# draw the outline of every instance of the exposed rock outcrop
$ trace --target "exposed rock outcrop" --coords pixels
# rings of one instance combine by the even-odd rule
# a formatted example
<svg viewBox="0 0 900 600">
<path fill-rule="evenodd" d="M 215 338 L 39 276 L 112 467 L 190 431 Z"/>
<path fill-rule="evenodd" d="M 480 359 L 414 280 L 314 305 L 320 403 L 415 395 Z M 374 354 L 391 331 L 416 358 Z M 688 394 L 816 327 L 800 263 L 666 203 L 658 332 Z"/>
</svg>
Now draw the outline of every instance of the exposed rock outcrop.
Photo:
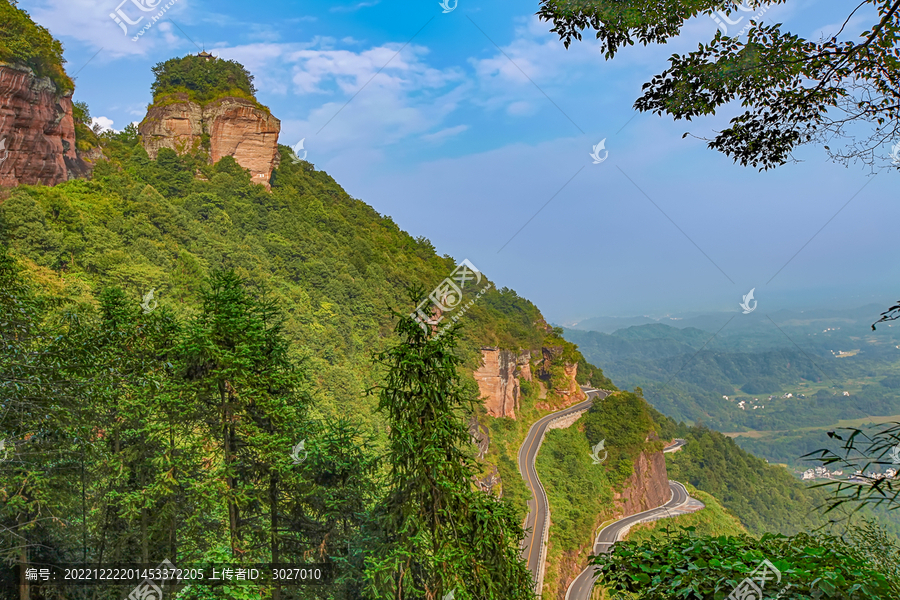
<svg viewBox="0 0 900 600">
<path fill-rule="evenodd" d="M 0 63 L 0 186 L 15 186 L 21 184 L 38 184 L 53 185 L 87 173 L 89 169 L 76 153 L 74 124 L 71 93 L 62 94 L 48 77 L 36 77 L 29 68 Z"/>
<path fill-rule="evenodd" d="M 488 414 L 494 417 L 516 417 L 516 412 L 519 408 L 520 389 L 519 376 L 521 372 L 518 368 L 520 356 L 508 350 L 501 350 L 497 348 L 485 347 L 482 351 L 482 365 L 474 373 L 474 377 L 478 384 L 481 397 L 484 399 L 484 404 Z"/>
<path fill-rule="evenodd" d="M 531 366 L 532 352 L 517 353 L 486 346 L 482 351 L 482 364 L 474 373 L 486 410 L 490 416 L 515 418 L 519 407 L 521 379 L 530 382 L 535 381 Z M 541 402 L 536 406 L 543 410 L 557 409 L 582 401 L 586 398 L 576 379 L 578 365 L 565 363 L 563 367 L 565 379 L 563 385 L 554 389 L 557 395 L 554 403 Z M 541 380 L 549 381 L 551 377 L 550 370 L 552 364 L 561 356 L 562 348 L 544 347 L 536 382 L 542 390 L 546 389 Z M 542 393 L 539 398 L 545 398 L 547 393 Z M 558 402 L 559 397 L 564 398 L 562 403 Z"/>
<path fill-rule="evenodd" d="M 578 364 L 564 363 L 563 367 L 565 378 L 565 382 L 564 386 L 557 386 L 554 390 L 558 395 L 564 397 L 564 401 L 560 408 L 566 406 L 583 401 L 586 397 L 576 380 Z M 538 376 L 544 381 L 549 381 L 551 378 L 551 366 L 558 361 L 563 352 L 563 347 L 542 347 L 542 361 Z"/>
<path fill-rule="evenodd" d="M 643 452 L 634 460 L 634 472 L 622 485 L 622 491 L 614 494 L 616 509 L 613 518 L 617 519 L 661 506 L 669 501 L 670 495 L 665 459 L 662 451 L 650 453 Z M 565 600 L 565 594 L 570 584 L 585 568 L 588 556 L 592 551 L 592 541 L 587 535 L 584 542 L 578 550 L 563 553 L 559 565 L 559 578 L 560 584 L 556 591 L 556 600 Z"/>
<path fill-rule="evenodd" d="M 224 97 L 203 105 L 190 101 L 186 93 L 168 95 L 164 102 L 150 107 L 146 116 L 138 128 L 144 146 L 151 158 L 155 158 L 160 148 L 169 148 L 179 153 L 192 152 L 208 146 L 209 158 L 213 164 L 225 156 L 232 156 L 240 166 L 250 170 L 252 181 L 270 188 L 270 179 L 278 159 L 277 143 L 280 130 L 280 120 L 261 108 L 251 100 L 234 97 Z"/>
<path fill-rule="evenodd" d="M 616 493 L 614 497 L 619 503 L 619 516 L 625 516 L 634 514 L 660 506 L 669 501 L 670 494 L 664 454 L 659 451 L 651 454 L 642 452 L 634 462 L 634 471 L 623 485 L 621 493 Z"/>
</svg>

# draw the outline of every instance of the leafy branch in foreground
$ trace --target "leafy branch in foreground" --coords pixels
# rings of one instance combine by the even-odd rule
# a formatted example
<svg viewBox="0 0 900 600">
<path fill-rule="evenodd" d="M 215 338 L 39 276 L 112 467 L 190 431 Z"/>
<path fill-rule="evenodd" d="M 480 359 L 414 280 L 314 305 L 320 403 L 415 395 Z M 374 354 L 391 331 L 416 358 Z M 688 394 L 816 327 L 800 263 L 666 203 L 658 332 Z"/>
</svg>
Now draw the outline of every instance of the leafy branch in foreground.
<svg viewBox="0 0 900 600">
<path fill-rule="evenodd" d="M 892 510 L 900 508 L 900 479 L 889 477 L 884 473 L 868 471 L 873 467 L 890 466 L 900 470 L 900 422 L 893 422 L 879 430 L 869 432 L 856 428 L 841 428 L 827 433 L 829 437 L 843 442 L 840 453 L 827 449 L 820 449 L 805 455 L 801 458 L 810 457 L 826 466 L 837 465 L 856 473 L 854 480 L 838 480 L 825 482 L 811 487 L 831 487 L 832 495 L 828 502 L 828 512 L 842 505 L 856 505 L 854 510 L 858 510 L 867 504 L 876 506 L 885 505 Z"/>
<path fill-rule="evenodd" d="M 890 307 L 887 311 L 881 313 L 881 317 L 879 320 L 872 324 L 872 331 L 876 330 L 876 326 L 878 323 L 896 320 L 896 319 L 900 318 L 900 300 L 895 305 Z"/>
<path fill-rule="evenodd" d="M 669 67 L 643 86 L 644 94 L 633 106 L 643 112 L 666 113 L 678 120 L 713 114 L 718 108 L 737 100 L 746 109 L 708 144 L 745 166 L 750 165 L 764 170 L 795 160 L 791 154 L 799 145 L 821 143 L 831 159 L 843 165 L 859 160 L 873 168 L 886 158 L 880 150 L 900 134 L 900 59 L 896 47 L 900 26 L 900 0 L 864 0 L 854 7 L 839 31 L 827 39 L 812 41 L 782 29 L 780 24 L 765 26 L 754 22 L 745 41 L 717 32 L 712 41 L 685 55 L 672 54 Z M 551 31 L 557 33 L 567 48 L 586 29 L 593 29 L 608 60 L 620 49 L 635 43 L 665 43 L 680 34 L 687 21 L 699 15 L 731 14 L 739 8 L 735 0 L 541 0 L 538 16 L 553 23 Z M 866 4 L 877 10 L 877 20 L 855 40 L 839 39 L 851 18 Z M 832 150 L 827 144 L 837 137 L 847 141 L 844 150 Z M 869 127 L 868 137 L 858 138 L 861 128 Z M 774 0 L 767 5 L 786 4 L 791 0 Z M 750 0 L 753 10 L 764 3 Z"/>
<path fill-rule="evenodd" d="M 873 562 L 873 557 L 888 550 L 876 545 L 884 541 L 863 532 L 853 540 L 845 540 L 835 536 L 801 533 L 791 537 L 767 534 L 758 539 L 747 535 L 710 537 L 693 535 L 693 526 L 676 535 L 656 536 L 646 542 L 618 542 L 610 553 L 593 557 L 592 562 L 601 569 L 598 582 L 614 594 L 625 594 L 636 600 L 660 600 L 674 598 L 690 600 L 724 600 L 766 559 L 780 572 L 780 579 L 771 578 L 764 587 L 764 597 L 775 597 L 776 592 L 782 600 L 807 600 L 811 598 L 849 598 L 861 600 L 894 597 L 900 592 L 900 582 L 894 577 L 896 569 L 887 569 L 888 577 Z"/>
</svg>

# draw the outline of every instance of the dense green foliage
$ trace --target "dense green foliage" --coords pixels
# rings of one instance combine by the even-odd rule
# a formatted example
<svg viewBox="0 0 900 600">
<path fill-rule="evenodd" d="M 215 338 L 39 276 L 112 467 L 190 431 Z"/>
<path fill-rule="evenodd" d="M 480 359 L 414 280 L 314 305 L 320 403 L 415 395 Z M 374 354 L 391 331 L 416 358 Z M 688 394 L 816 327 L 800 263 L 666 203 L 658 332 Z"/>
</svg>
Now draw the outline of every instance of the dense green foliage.
<svg viewBox="0 0 900 600">
<path fill-rule="evenodd" d="M 790 339 L 769 324 L 759 323 L 758 331 L 733 325 L 718 334 L 690 327 L 680 329 L 660 324 L 641 325 L 617 331 L 613 334 L 567 330 L 566 338 L 576 343 L 587 359 L 596 364 L 602 364 L 607 375 L 621 386 L 641 385 L 655 408 L 677 419 L 703 423 L 721 431 L 760 430 L 781 430 L 813 426 L 830 426 L 842 419 L 854 419 L 869 416 L 900 414 L 900 399 L 888 378 L 875 378 L 876 373 L 896 373 L 897 366 L 892 331 L 887 330 L 864 341 L 851 337 L 869 328 L 866 323 L 843 323 L 845 331 L 823 334 L 817 321 L 796 326 L 790 321 L 781 328 L 789 333 Z M 858 348 L 863 344 L 865 351 L 857 356 L 835 359 L 830 350 Z M 840 382 L 854 382 L 850 396 L 844 396 Z M 803 339 L 803 351 L 793 346 L 791 339 Z M 792 393 L 792 398 L 782 398 L 787 393 Z"/>
<path fill-rule="evenodd" d="M 5 251 L 0 256 L 0 322 L 15 324 L 4 328 L 2 396 L 4 419 L 0 434 L 11 454 L 5 454 L 0 483 L 3 561 L 25 567 L 34 562 L 160 562 L 165 556 L 177 563 L 205 561 L 224 554 L 232 561 L 298 561 L 317 549 L 321 561 L 332 562 L 341 554 L 323 556 L 324 540 L 338 536 L 326 513 L 304 495 L 313 479 L 290 460 L 288 449 L 306 436 L 314 437 L 323 430 L 304 417 L 309 404 L 305 374 L 292 360 L 279 313 L 270 298 L 246 285 L 232 272 L 216 272 L 201 292 L 202 304 L 194 318 L 179 320 L 167 309 L 147 312 L 128 299 L 118 288 L 103 288 L 96 307 L 37 294 Z M 330 481 L 326 496 L 343 494 L 341 481 Z M 118 596 L 122 590 L 100 589 L 102 599 Z"/>
<path fill-rule="evenodd" d="M 717 432 L 701 427 L 693 427 L 679 437 L 689 440 L 684 447 L 668 457 L 668 471 L 672 479 L 689 483 L 699 489 L 713 495 L 754 534 L 769 532 L 792 534 L 813 529 L 824 522 L 816 508 L 824 501 L 824 496 L 808 489 L 785 468 L 769 465 L 764 461 L 740 449 L 733 440 Z"/>
<path fill-rule="evenodd" d="M 660 600 L 674 598 L 690 600 L 723 600 L 736 589 L 749 587 L 748 578 L 761 588 L 765 598 L 778 597 L 787 600 L 807 600 L 811 598 L 826 598 L 859 600 L 896 598 L 900 590 L 895 567 L 886 565 L 885 556 L 897 557 L 897 545 L 883 546 L 888 540 L 864 531 L 848 539 L 827 535 L 798 534 L 790 537 L 767 534 L 758 539 L 750 536 L 693 536 L 690 532 L 677 536 L 657 536 L 649 541 L 617 543 L 610 554 L 600 555 L 593 561 L 603 569 L 598 583 L 633 600 Z M 738 593 L 737 597 L 756 598 L 761 596 L 754 592 L 749 596 Z"/>
<path fill-rule="evenodd" d="M 52 36 L 47 29 L 33 22 L 27 12 L 18 8 L 16 0 L 0 0 L 0 61 L 29 68 L 39 77 L 49 77 L 55 84 L 60 94 L 65 94 L 74 90 L 74 82 L 64 71 L 63 45 Z"/>
<path fill-rule="evenodd" d="M 284 334 L 284 318 L 270 295 L 229 271 L 215 271 L 199 290 L 201 302 L 192 316 L 183 319 L 146 297 L 141 308 L 115 286 L 101 289 L 95 306 L 41 294 L 5 250 L 0 255 L 0 320 L 4 325 L 0 355 L 3 458 L 0 469 L 0 560 L 24 568 L 36 562 L 157 563 L 167 557 L 177 565 L 209 561 L 306 563 L 313 561 L 333 565 L 335 584 L 282 592 L 282 598 L 419 598 L 423 590 L 456 589 L 458 599 L 530 598 L 531 579 L 518 554 L 523 532 L 511 505 L 472 488 L 474 466 L 464 419 L 477 395 L 457 376 L 456 331 L 432 342 L 410 317 L 401 318 L 397 330 L 405 339 L 379 356 L 386 370 L 378 408 L 386 414 L 390 432 L 387 455 L 348 419 L 312 419 L 307 369 Z M 229 600 L 271 597 L 274 590 L 268 584 L 220 592 Z M 122 597 L 122 585 L 94 588 L 101 600 Z M 1 599 L 12 600 L 10 573 L 3 570 Z M 206 591 L 192 587 L 183 598 L 205 600 Z M 387 487 L 380 485 L 382 457 L 389 467 Z"/>
<path fill-rule="evenodd" d="M 634 462 L 642 452 L 660 451 L 664 444 L 660 441 L 647 443 L 648 439 L 658 440 L 655 424 L 648 404 L 640 395 L 630 392 L 620 391 L 603 398 L 595 398 L 592 406 L 582 418 L 584 433 L 590 448 L 604 440 L 604 447 L 609 456 L 602 464 L 613 484 L 618 485 L 632 475 Z"/>
<path fill-rule="evenodd" d="M 613 494 L 615 490 L 610 479 L 610 472 L 601 465 L 595 465 L 590 457 L 591 449 L 585 441 L 584 434 L 575 427 L 548 431 L 536 461 L 536 468 L 547 493 L 553 521 L 550 536 L 554 544 L 559 545 L 562 551 L 570 551 L 585 543 L 591 536 L 585 532 L 591 532 L 599 519 L 611 515 Z"/>
<path fill-rule="evenodd" d="M 215 58 L 206 58 L 191 54 L 181 58 L 173 58 L 155 65 L 152 70 L 155 76 L 152 88 L 154 102 L 166 95 L 185 91 L 192 100 L 203 103 L 228 95 L 255 98 L 256 89 L 253 85 L 253 76 L 241 65 L 235 61 Z"/>
<path fill-rule="evenodd" d="M 782 22 L 766 26 L 759 18 L 768 4 L 799 4 L 790 0 L 746 3 L 706 0 L 541 0 L 538 15 L 553 24 L 551 31 L 557 33 L 567 47 L 586 30 L 594 30 L 601 50 L 608 60 L 634 42 L 664 44 L 680 35 L 683 28 L 697 16 L 718 14 L 719 24 L 738 16 L 740 11 L 756 11 L 755 25 L 747 18 L 747 37 L 743 40 L 740 30 L 722 25 L 711 41 L 687 53 L 670 55 L 668 68 L 643 85 L 643 95 L 633 104 L 637 110 L 669 115 L 676 120 L 715 114 L 718 109 L 740 103 L 743 109 L 708 145 L 738 162 L 766 169 L 792 161 L 792 150 L 804 144 L 821 143 L 832 159 L 844 164 L 859 160 L 874 166 L 884 143 L 900 132 L 898 78 L 900 63 L 895 47 L 900 28 L 900 3 L 896 0 L 863 0 L 858 6 L 848 4 L 845 22 L 837 33 L 814 40 L 782 29 Z M 843 138 L 847 147 L 833 150 L 827 145 Z M 850 25 L 854 18 L 861 19 L 858 25 Z M 859 133 L 868 128 L 868 138 Z"/>
<path fill-rule="evenodd" d="M 467 447 L 470 441 L 464 418 L 474 410 L 471 401 L 475 396 L 457 376 L 460 359 L 453 354 L 457 325 L 440 338 L 426 333 L 413 318 L 398 315 L 397 332 L 403 341 L 377 356 L 387 371 L 384 384 L 378 387 L 379 411 L 386 413 L 390 429 L 387 459 L 390 469 L 387 497 L 378 517 L 382 541 L 366 559 L 367 577 L 373 598 L 391 599 L 453 597 L 464 599 L 530 599 L 533 585 L 530 574 L 518 553 L 524 533 L 511 506 L 489 494 L 473 490 L 471 482 L 477 471 Z M 423 293 L 413 294 L 416 303 L 425 298 Z"/>
<path fill-rule="evenodd" d="M 79 152 L 85 152 L 100 145 L 100 138 L 91 128 L 92 119 L 88 105 L 84 102 L 76 102 L 73 103 L 73 118 L 75 130 L 76 147 Z"/>
<path fill-rule="evenodd" d="M 428 240 L 413 238 L 363 203 L 348 196 L 331 178 L 304 162 L 297 164 L 283 159 L 271 192 L 251 183 L 249 174 L 228 156 L 215 165 L 164 149 L 151 161 L 129 131 L 104 140 L 105 150 L 114 162 L 97 164 L 92 181 L 73 180 L 51 188 L 20 186 L 0 206 L 0 237 L 16 254 L 30 260 L 36 269 L 51 269 L 70 283 L 82 281 L 92 286 L 118 285 L 136 302 L 152 288 L 161 305 L 182 316 L 196 311 L 202 279 L 214 269 L 232 269 L 253 283 L 267 286 L 286 311 L 285 331 L 300 353 L 308 355 L 322 414 L 339 415 L 351 406 L 367 422 L 375 424 L 373 405 L 361 393 L 373 384 L 368 352 L 380 350 L 392 335 L 388 308 L 408 302 L 399 294 L 404 285 L 419 283 L 431 289 L 451 274 L 456 263 L 449 257 L 438 258 Z M 547 335 L 539 309 L 507 288 L 488 290 L 466 313 L 461 351 L 471 369 L 477 368 L 481 345 L 534 351 L 537 356 Z M 197 169 L 204 179 L 193 177 Z"/>
</svg>

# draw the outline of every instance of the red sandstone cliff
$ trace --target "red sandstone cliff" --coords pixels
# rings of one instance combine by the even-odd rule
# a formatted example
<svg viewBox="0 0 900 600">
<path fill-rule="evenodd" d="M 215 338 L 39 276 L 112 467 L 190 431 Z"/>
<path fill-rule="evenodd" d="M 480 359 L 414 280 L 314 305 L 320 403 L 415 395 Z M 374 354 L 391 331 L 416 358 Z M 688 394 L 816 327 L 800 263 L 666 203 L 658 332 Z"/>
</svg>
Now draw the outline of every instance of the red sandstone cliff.
<svg viewBox="0 0 900 600">
<path fill-rule="evenodd" d="M 669 501 L 670 491 L 664 455 L 661 451 L 650 453 L 642 452 L 633 463 L 634 469 L 633 473 L 622 485 L 622 491 L 614 494 L 616 508 L 613 518 L 617 519 L 658 507 Z M 565 600 L 566 591 L 571 583 L 587 565 L 587 557 L 592 551 L 592 541 L 589 536 L 585 536 L 585 540 L 578 552 L 565 552 L 560 562 L 560 584 L 556 591 L 557 600 Z"/>
<path fill-rule="evenodd" d="M 520 380 L 533 381 L 530 361 L 532 352 L 516 353 L 486 346 L 482 351 L 482 364 L 473 374 L 476 381 L 488 415 L 495 417 L 516 417 L 516 412 L 519 408 L 520 390 Z M 565 387 L 553 390 L 564 399 L 561 403 L 557 400 L 554 404 L 543 402 L 537 404 L 538 408 L 545 410 L 557 409 L 583 401 L 586 397 L 576 380 L 578 364 L 563 364 Z M 547 381 L 550 377 L 550 366 L 561 354 L 562 348 L 542 348 L 543 361 L 537 375 Z"/>
<path fill-rule="evenodd" d="M 670 491 L 664 454 L 659 451 L 651 454 L 641 453 L 634 463 L 634 471 L 623 485 L 621 493 L 616 493 L 614 497 L 617 501 L 620 517 L 634 514 L 660 506 L 669 501 Z"/>
<path fill-rule="evenodd" d="M 204 133 L 209 136 L 208 149 L 211 162 L 216 162 L 225 156 L 232 156 L 239 165 L 250 170 L 253 181 L 270 188 L 270 179 L 278 159 L 277 143 L 280 130 L 280 121 L 269 113 L 259 108 L 253 101 L 234 97 L 224 97 L 204 105 L 189 100 L 187 94 L 181 93 L 166 97 L 176 102 L 150 107 L 146 116 L 138 127 L 144 146 L 151 158 L 155 158 L 160 148 L 169 148 L 179 153 L 195 151 L 203 147 Z"/>
<path fill-rule="evenodd" d="M 526 380 L 531 381 L 531 373 L 529 361 L 530 353 L 519 355 L 507 350 L 487 347 L 482 349 L 483 358 L 481 367 L 474 372 L 474 377 L 478 384 L 481 397 L 489 415 L 495 417 L 516 417 L 516 411 L 519 407 L 520 389 L 519 377 L 523 376 Z"/>
<path fill-rule="evenodd" d="M 29 68 L 0 63 L 0 186 L 15 186 L 21 184 L 38 184 L 53 185 L 87 173 L 89 169 L 76 153 L 71 93 L 61 94 L 53 82 L 47 77 L 36 77 Z"/>
<path fill-rule="evenodd" d="M 576 379 L 578 364 L 563 363 L 564 378 L 564 385 L 559 386 L 559 381 L 554 382 L 556 394 L 564 399 L 562 403 L 550 404 L 542 403 L 537 406 L 543 409 L 558 409 L 586 400 L 586 395 L 581 389 Z M 563 347 L 542 347 L 542 363 L 537 377 L 548 382 L 551 378 L 551 366 L 558 361 L 563 352 Z"/>
</svg>

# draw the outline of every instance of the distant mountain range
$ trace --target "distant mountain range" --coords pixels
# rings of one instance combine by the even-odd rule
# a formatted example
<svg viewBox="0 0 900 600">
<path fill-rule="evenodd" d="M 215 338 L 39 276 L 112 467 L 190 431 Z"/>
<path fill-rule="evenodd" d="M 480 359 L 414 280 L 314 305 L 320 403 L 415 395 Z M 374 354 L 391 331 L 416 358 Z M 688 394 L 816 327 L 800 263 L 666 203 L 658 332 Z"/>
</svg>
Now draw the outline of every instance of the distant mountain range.
<svg viewBox="0 0 900 600">
<path fill-rule="evenodd" d="M 566 328 L 565 337 L 578 345 L 587 359 L 596 364 L 620 387 L 642 387 L 648 400 L 661 411 L 676 418 L 703 422 L 724 432 L 751 429 L 777 429 L 830 424 L 839 419 L 900 413 L 900 399 L 878 382 L 900 370 L 900 328 L 884 322 L 873 332 L 871 326 L 884 307 L 872 305 L 851 309 L 780 310 L 767 315 L 758 311 L 745 315 L 738 311 L 731 313 L 701 314 L 656 320 L 645 317 L 592 319 L 580 322 L 577 327 L 610 327 L 615 324 L 638 323 L 609 332 Z"/>
</svg>

